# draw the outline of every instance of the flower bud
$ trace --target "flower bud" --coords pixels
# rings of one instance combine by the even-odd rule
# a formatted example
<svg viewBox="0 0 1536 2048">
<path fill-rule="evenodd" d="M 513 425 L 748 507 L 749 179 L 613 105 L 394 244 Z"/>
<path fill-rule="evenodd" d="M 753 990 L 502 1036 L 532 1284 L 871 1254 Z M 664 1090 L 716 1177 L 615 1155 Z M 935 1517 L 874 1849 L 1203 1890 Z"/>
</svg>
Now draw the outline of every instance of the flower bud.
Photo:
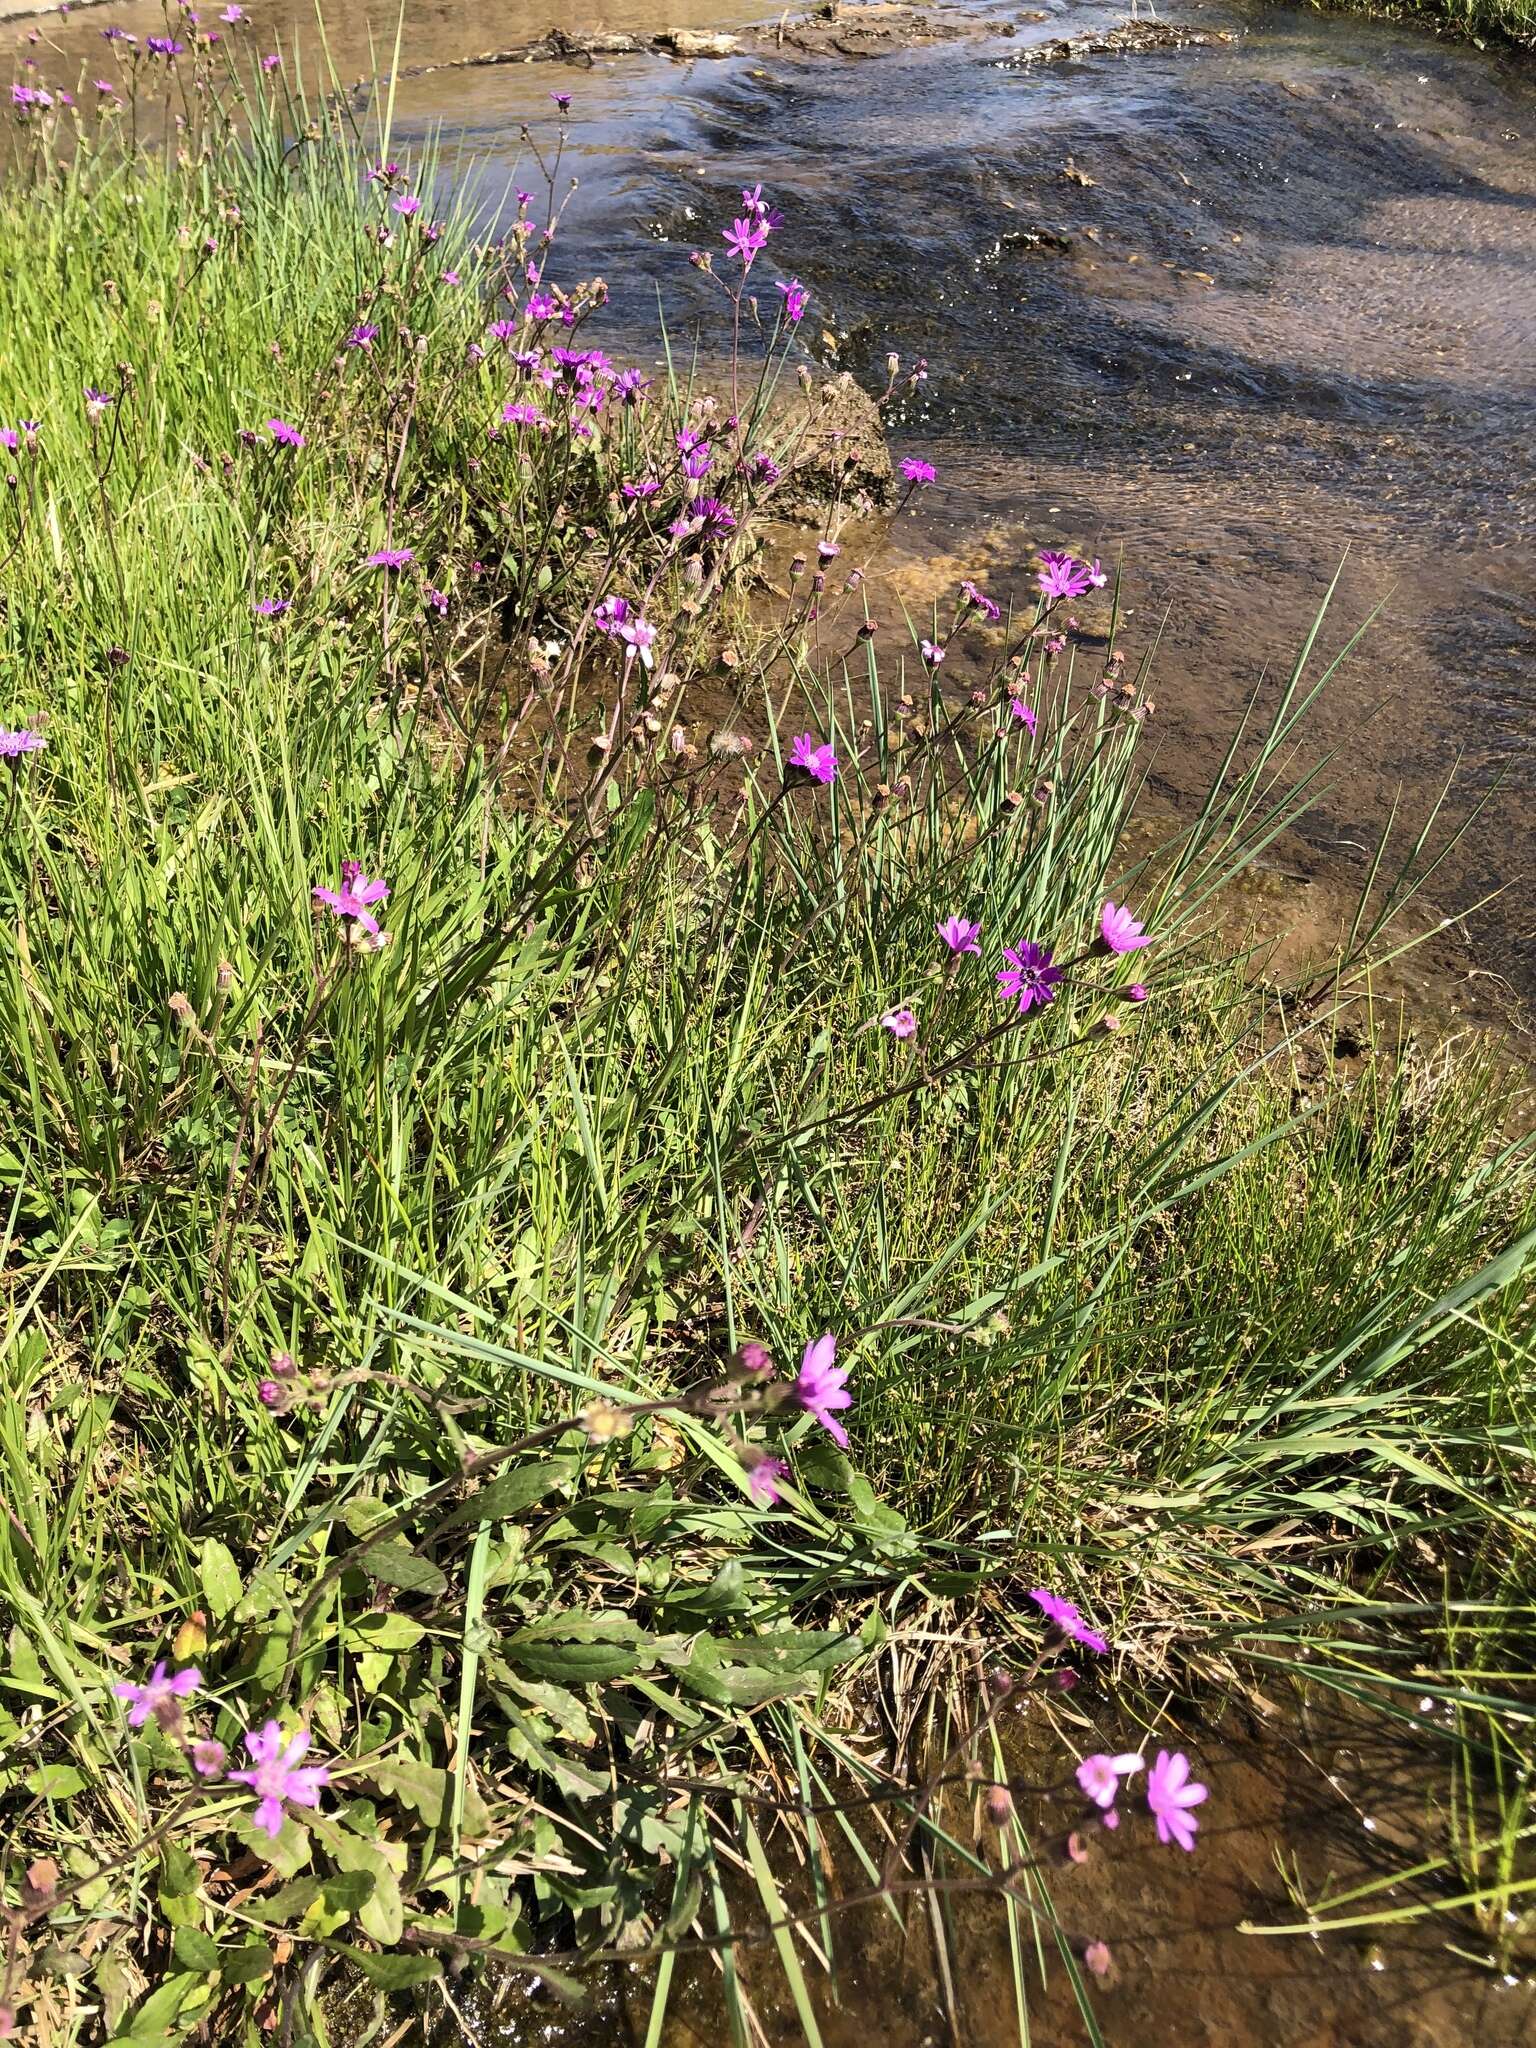
<svg viewBox="0 0 1536 2048">
<path fill-rule="evenodd" d="M 1007 1786 L 994 1785 L 988 1793 L 986 1801 L 987 1815 L 992 1824 L 999 1828 L 1005 1827 L 1014 1816 L 1014 1803 Z"/>
</svg>

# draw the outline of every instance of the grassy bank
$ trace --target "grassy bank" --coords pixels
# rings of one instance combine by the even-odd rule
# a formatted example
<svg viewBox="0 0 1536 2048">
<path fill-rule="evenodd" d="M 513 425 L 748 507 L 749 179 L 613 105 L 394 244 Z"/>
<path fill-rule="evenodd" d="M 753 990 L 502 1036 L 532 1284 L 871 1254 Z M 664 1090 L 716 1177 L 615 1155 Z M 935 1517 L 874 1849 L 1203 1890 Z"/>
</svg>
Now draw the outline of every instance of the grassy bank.
<svg viewBox="0 0 1536 2048">
<path fill-rule="evenodd" d="M 1491 1064 L 1333 1055 L 1340 981 L 1364 987 L 1434 865 L 1432 837 L 1384 853 L 1342 959 L 1310 989 L 1263 1000 L 1213 935 L 1224 894 L 1340 767 L 1303 761 L 1312 656 L 1240 734 L 1197 817 L 1154 856 L 1117 866 L 1154 728 L 1144 674 L 1088 564 L 1048 562 L 1021 613 L 967 587 L 933 620 L 872 630 L 836 506 L 777 595 L 759 587 L 759 540 L 782 482 L 826 450 L 775 403 L 798 369 L 792 233 L 743 199 L 719 281 L 721 396 L 589 353 L 603 292 L 555 274 L 556 130 L 488 243 L 421 162 L 396 164 L 239 47 L 127 55 L 121 95 L 28 101 L 0 215 L 12 248 L 0 324 L 3 815 L 0 1427 L 0 1744 L 7 2013 L 37 2041 L 307 2038 L 333 1981 L 439 2002 L 485 1961 L 576 1989 L 593 1960 L 715 1943 L 735 2039 L 750 1993 L 722 1933 L 749 1884 L 755 1934 L 783 1918 L 775 1854 L 855 1770 L 890 1823 L 884 1851 L 836 1821 L 892 1898 L 936 1868 L 1035 1914 L 1041 1897 L 950 1825 L 957 1795 L 900 1743 L 861 1763 L 847 1741 L 852 1687 L 888 1684 L 912 1644 L 981 1747 L 996 1707 L 1097 1653 L 1132 1695 L 1195 1662 L 1294 1670 L 1395 1711 L 1402 1686 L 1454 1702 L 1474 1817 L 1497 1782 L 1506 1830 L 1529 1828 L 1515 1645 L 1529 1593 L 1527 1330 L 1536 1187 Z M 727 672 L 743 686 L 756 744 L 710 732 L 692 703 Z M 811 1954 L 783 1927 L 769 1949 L 814 2042 Z M 1088 1608 L 1110 1648 L 1075 1647 L 1028 1596 L 1043 1586 Z M 1495 1920 L 1510 1882 L 1473 1822 L 1470 1883 Z M 184 116 L 168 150 L 133 150 L 148 94 Z M 988 679 L 971 693 L 938 686 L 969 655 Z"/>
<path fill-rule="evenodd" d="M 1536 7 L 1531 0 L 1325 0 L 1328 6 L 1421 25 L 1438 33 L 1449 32 L 1481 43 L 1507 41 L 1525 49 L 1536 48 Z"/>
</svg>

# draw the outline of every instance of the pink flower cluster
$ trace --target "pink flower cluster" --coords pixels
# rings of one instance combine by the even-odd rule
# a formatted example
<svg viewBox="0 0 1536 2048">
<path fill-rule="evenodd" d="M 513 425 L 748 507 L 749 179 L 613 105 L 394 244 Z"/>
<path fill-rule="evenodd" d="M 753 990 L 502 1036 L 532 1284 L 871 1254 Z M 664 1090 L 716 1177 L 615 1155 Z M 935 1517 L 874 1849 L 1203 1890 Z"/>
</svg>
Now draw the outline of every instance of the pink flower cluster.
<svg viewBox="0 0 1536 2048">
<path fill-rule="evenodd" d="M 273 1841 L 280 1835 L 288 1807 L 317 1808 L 321 1789 L 331 1782 L 326 1765 L 300 1766 L 311 1741 L 307 1730 L 300 1729 L 286 1739 L 275 1719 L 247 1732 L 244 1739 L 252 1767 L 225 1773 L 227 1754 L 223 1744 L 208 1738 L 194 1738 L 186 1730 L 182 1703 L 199 1690 L 203 1682 L 200 1670 L 193 1665 L 169 1675 L 167 1662 L 161 1659 L 143 1685 L 123 1680 L 112 1687 L 114 1696 L 129 1703 L 128 1726 L 137 1731 L 151 1718 L 180 1742 L 197 1775 L 208 1780 L 227 1775 L 227 1782 L 248 1785 L 257 1797 L 252 1819 L 254 1827 Z"/>
</svg>

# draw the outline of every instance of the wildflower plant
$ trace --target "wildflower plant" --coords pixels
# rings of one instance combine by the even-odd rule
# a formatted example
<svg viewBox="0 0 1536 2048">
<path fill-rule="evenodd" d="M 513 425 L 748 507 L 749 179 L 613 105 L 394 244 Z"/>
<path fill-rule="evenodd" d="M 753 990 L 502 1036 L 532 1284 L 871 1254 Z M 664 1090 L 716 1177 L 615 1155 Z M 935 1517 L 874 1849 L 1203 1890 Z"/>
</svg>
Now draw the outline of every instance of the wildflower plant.
<svg viewBox="0 0 1536 2048">
<path fill-rule="evenodd" d="M 300 99 L 230 7 L 217 46 L 184 9 L 155 53 L 106 37 L 119 96 L 174 95 L 187 148 L 123 172 L 118 114 L 17 105 L 31 179 L 0 191 L 0 216 L 72 256 L 8 285 L 6 667 L 0 952 L 3 1249 L 0 1780 L 6 2031 L 98 2010 L 117 2039 L 266 2037 L 349 1972 L 386 1994 L 498 1969 L 580 1994 L 583 1971 L 723 1939 L 727 1859 L 755 1872 L 778 1953 L 803 1954 L 758 1832 L 766 1800 L 810 1843 L 836 1786 L 883 1897 L 926 1882 L 984 1884 L 1010 1919 L 1044 1914 L 998 1719 L 1135 1664 L 1163 1565 L 1194 1630 L 1326 1583 L 1263 1539 L 1348 1462 L 1349 1515 L 1328 1530 L 1357 1669 L 1364 1607 L 1350 1551 L 1411 1570 L 1400 1492 L 1433 1399 L 1456 1518 L 1508 1445 L 1509 1422 L 1468 1360 L 1468 1319 L 1522 1297 L 1536 1214 L 1522 1156 L 1490 1145 L 1488 1076 L 1418 1099 L 1394 1076 L 1300 1129 L 1284 1049 L 1208 929 L 1210 905 L 1309 800 L 1278 773 L 1312 686 L 1298 675 L 1194 816 L 1151 855 L 1125 851 L 1151 713 L 1145 679 L 1069 621 L 1107 576 L 1077 553 L 959 587 L 911 652 L 876 632 L 840 509 L 802 541 L 787 600 L 747 605 L 766 520 L 807 445 L 774 408 L 810 304 L 772 200 L 744 189 L 695 266 L 727 333 L 714 389 L 611 356 L 600 283 L 559 273 L 559 183 L 541 172 L 487 239 L 424 157 Z M 1154 1731 L 1055 1759 L 1050 1799 L 1081 1851 L 1130 1824 L 1195 1854 L 1206 1784 Z M 842 1688 L 881 1683 L 912 1640 L 953 1642 L 970 1704 L 953 1773 L 914 1746 L 870 1765 L 838 1726 Z M 1418 885 L 1418 851 L 1363 909 L 1338 976 L 1358 974 Z M 981 1796 L 1014 1849 L 955 1877 L 957 1804 Z M 710 732 L 696 703 L 729 651 L 753 729 Z M 1070 1549 L 1075 1597 L 1034 1581 Z M 1348 1401 L 1370 1420 L 1338 1451 Z"/>
</svg>

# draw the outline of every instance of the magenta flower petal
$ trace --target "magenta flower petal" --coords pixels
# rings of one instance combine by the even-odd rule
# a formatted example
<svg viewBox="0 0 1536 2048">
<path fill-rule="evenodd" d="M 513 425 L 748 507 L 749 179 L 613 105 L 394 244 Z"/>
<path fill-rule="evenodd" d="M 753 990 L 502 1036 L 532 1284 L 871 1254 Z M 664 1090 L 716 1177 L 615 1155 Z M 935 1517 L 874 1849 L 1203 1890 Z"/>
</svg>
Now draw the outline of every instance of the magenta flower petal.
<svg viewBox="0 0 1536 2048">
<path fill-rule="evenodd" d="M 1064 978 L 1064 970 L 1054 965 L 1050 950 L 1029 941 L 1015 948 L 1005 948 L 1003 957 L 1009 966 L 997 973 L 998 983 L 1004 995 L 1017 1001 L 1019 1011 L 1022 1015 L 1035 1006 L 1043 1006 L 1054 1000 L 1056 988 Z"/>
<path fill-rule="evenodd" d="M 1028 1596 L 1062 1637 L 1100 1654 L 1107 1653 L 1108 1641 L 1088 1627 L 1076 1605 L 1042 1588 L 1032 1589 Z"/>
<path fill-rule="evenodd" d="M 834 1418 L 834 1412 L 852 1407 L 852 1397 L 845 1387 L 849 1369 L 836 1364 L 836 1338 L 830 1331 L 806 1345 L 793 1393 L 800 1405 L 816 1419 L 844 1450 L 850 1445 L 847 1433 Z"/>
<path fill-rule="evenodd" d="M 952 915 L 947 919 L 939 922 L 936 928 L 939 936 L 954 954 L 979 954 L 980 923 L 968 920 L 958 915 Z"/>
<path fill-rule="evenodd" d="M 1100 926 L 1102 942 L 1109 951 L 1116 954 L 1125 954 L 1149 945 L 1152 941 L 1143 924 L 1134 918 L 1128 906 L 1118 906 L 1107 900 L 1101 908 Z"/>
<path fill-rule="evenodd" d="M 839 761 L 830 742 L 818 742 L 813 734 L 805 733 L 795 737 L 788 760 L 789 767 L 802 770 L 818 782 L 829 785 L 835 780 L 839 770 Z"/>
</svg>

